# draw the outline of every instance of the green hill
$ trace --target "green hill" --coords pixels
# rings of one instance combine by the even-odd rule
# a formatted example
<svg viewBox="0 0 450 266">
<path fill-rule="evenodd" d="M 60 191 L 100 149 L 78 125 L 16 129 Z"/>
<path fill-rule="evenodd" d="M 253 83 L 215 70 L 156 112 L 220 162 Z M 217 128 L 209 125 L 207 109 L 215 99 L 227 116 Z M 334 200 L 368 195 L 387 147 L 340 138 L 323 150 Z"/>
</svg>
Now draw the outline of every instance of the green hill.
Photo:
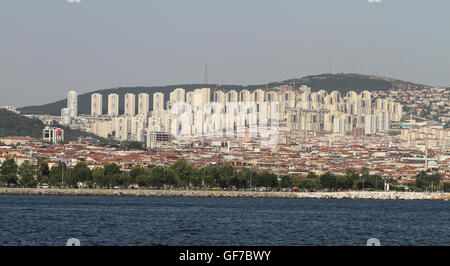
<svg viewBox="0 0 450 266">
<path fill-rule="evenodd" d="M 324 74 L 320 75 L 308 76 L 297 79 L 293 79 L 266 84 L 250 85 L 246 86 L 238 85 L 197 84 L 185 84 L 164 86 L 152 87 L 124 87 L 108 89 L 104 89 L 79 95 L 78 102 L 78 106 L 79 114 L 90 114 L 91 94 L 95 93 L 99 93 L 103 95 L 103 113 L 107 113 L 107 95 L 111 93 L 117 93 L 119 96 L 119 112 L 123 114 L 124 96 L 127 92 L 136 94 L 143 93 L 148 93 L 151 95 L 156 92 L 164 92 L 166 102 L 169 98 L 169 93 L 176 88 L 183 88 L 187 91 L 191 91 L 198 88 L 208 87 L 214 89 L 229 90 L 233 89 L 239 91 L 245 89 L 252 91 L 258 88 L 272 87 L 284 85 L 295 85 L 296 89 L 302 85 L 310 86 L 314 91 L 325 90 L 329 92 L 336 90 L 345 93 L 351 90 L 359 92 L 365 90 L 371 91 L 378 90 L 387 90 L 391 88 L 405 87 L 414 88 L 430 87 L 428 86 L 387 78 L 366 75 L 354 74 Z M 61 109 L 67 107 L 66 99 L 39 106 L 28 106 L 17 109 L 24 114 L 39 114 L 60 115 Z M 150 106 L 152 106 L 152 97 L 150 97 Z"/>
<path fill-rule="evenodd" d="M 27 136 L 32 137 L 38 139 L 42 139 L 42 131 L 45 127 L 41 120 L 34 118 L 29 118 L 24 116 L 4 109 L 0 109 L 0 137 L 17 136 Z M 85 132 L 78 130 L 74 130 L 60 125 L 56 125 L 64 130 L 65 140 L 66 143 L 70 141 L 77 141 L 79 137 L 87 138 L 91 138 L 99 142 L 105 143 L 109 142 L 106 140 L 93 134 Z"/>
</svg>

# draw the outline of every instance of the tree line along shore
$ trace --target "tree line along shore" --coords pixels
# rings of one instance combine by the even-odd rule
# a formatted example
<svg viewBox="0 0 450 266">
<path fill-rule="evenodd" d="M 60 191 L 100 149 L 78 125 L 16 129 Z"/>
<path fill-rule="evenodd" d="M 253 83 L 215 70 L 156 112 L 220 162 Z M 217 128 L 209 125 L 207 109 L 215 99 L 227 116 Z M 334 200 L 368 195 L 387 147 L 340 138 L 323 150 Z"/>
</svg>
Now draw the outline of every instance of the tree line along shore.
<svg viewBox="0 0 450 266">
<path fill-rule="evenodd" d="M 37 167 L 26 160 L 19 167 L 13 158 L 7 158 L 0 167 L 0 187 L 31 188 L 82 188 L 111 189 L 137 188 L 153 190 L 192 190 L 251 191 L 281 192 L 292 191 L 302 192 L 362 191 L 384 191 L 385 183 L 389 183 L 390 190 L 397 191 L 428 192 L 450 192 L 450 183 L 444 183 L 441 177 L 438 173 L 429 174 L 422 171 L 416 175 L 415 182 L 401 184 L 393 178 L 370 174 L 369 169 L 363 168 L 357 170 L 350 168 L 345 170 L 345 174 L 336 175 L 328 171 L 320 175 L 311 172 L 305 177 L 297 175 L 277 175 L 268 171 L 259 172 L 249 168 L 239 170 L 231 165 L 211 166 L 200 168 L 193 167 L 183 160 L 179 160 L 169 166 L 152 165 L 145 168 L 137 166 L 128 171 L 122 171 L 118 165 L 111 164 L 90 169 L 85 163 L 79 163 L 70 169 L 63 161 L 51 167 L 40 158 Z"/>
</svg>

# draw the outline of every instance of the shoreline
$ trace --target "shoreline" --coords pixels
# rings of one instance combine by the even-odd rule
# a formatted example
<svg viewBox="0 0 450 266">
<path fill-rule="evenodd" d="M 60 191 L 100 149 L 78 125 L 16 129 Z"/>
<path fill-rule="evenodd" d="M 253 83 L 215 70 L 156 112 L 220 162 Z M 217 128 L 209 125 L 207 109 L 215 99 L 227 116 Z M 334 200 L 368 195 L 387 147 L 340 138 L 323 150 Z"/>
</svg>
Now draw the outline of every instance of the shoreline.
<svg viewBox="0 0 450 266">
<path fill-rule="evenodd" d="M 156 197 L 194 197 L 227 198 L 270 198 L 325 199 L 357 199 L 380 200 L 437 200 L 446 201 L 450 200 L 450 193 L 422 192 L 399 192 L 365 191 L 339 192 L 261 192 L 239 191 L 200 191 L 178 190 L 140 190 L 118 189 L 58 189 L 50 188 L 46 189 L 42 188 L 0 188 L 0 195 L 39 195 L 94 196 L 133 196 Z"/>
</svg>

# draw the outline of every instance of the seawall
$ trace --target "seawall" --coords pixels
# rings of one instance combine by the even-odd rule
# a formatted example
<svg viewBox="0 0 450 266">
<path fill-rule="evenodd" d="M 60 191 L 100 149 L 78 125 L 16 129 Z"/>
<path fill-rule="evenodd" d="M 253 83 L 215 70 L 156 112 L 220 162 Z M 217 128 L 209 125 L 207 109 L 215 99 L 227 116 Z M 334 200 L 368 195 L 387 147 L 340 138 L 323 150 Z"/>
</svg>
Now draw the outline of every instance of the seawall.
<svg viewBox="0 0 450 266">
<path fill-rule="evenodd" d="M 450 198 L 450 193 L 413 192 L 372 192 L 364 191 L 342 192 L 260 192 L 238 191 L 200 191 L 178 190 L 135 190 L 113 189 L 56 189 L 50 188 L 46 189 L 40 188 L 0 188 L 0 194 L 33 195 L 61 195 L 84 196 L 136 196 L 159 197 L 214 197 L 218 198 L 222 197 L 237 198 L 303 198 L 326 199 L 360 199 L 383 200 L 444 200 L 448 201 Z"/>
</svg>

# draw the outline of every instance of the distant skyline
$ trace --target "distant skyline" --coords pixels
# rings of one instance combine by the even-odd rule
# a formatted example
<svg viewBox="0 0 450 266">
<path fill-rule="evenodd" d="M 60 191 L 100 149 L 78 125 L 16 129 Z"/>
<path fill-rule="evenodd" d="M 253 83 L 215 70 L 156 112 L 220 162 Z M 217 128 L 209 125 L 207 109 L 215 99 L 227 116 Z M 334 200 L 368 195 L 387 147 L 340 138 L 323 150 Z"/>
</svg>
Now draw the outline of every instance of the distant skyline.
<svg viewBox="0 0 450 266">
<path fill-rule="evenodd" d="M 24 106 L 45 104 L 65 98 L 69 90 L 75 90 L 80 94 L 94 90 L 125 86 L 158 86 L 193 83 L 203 83 L 207 58 L 209 83 L 249 85 L 326 73 L 346 73 L 374 74 L 434 86 L 450 86 L 450 16 L 450 0 L 387 0 L 379 1 L 357 0 L 285 0 L 281 1 L 267 0 L 189 0 L 171 1 L 133 0 L 83 0 L 79 3 L 70 3 L 66 0 L 2 0 L 0 7 L 0 105 Z"/>
</svg>

